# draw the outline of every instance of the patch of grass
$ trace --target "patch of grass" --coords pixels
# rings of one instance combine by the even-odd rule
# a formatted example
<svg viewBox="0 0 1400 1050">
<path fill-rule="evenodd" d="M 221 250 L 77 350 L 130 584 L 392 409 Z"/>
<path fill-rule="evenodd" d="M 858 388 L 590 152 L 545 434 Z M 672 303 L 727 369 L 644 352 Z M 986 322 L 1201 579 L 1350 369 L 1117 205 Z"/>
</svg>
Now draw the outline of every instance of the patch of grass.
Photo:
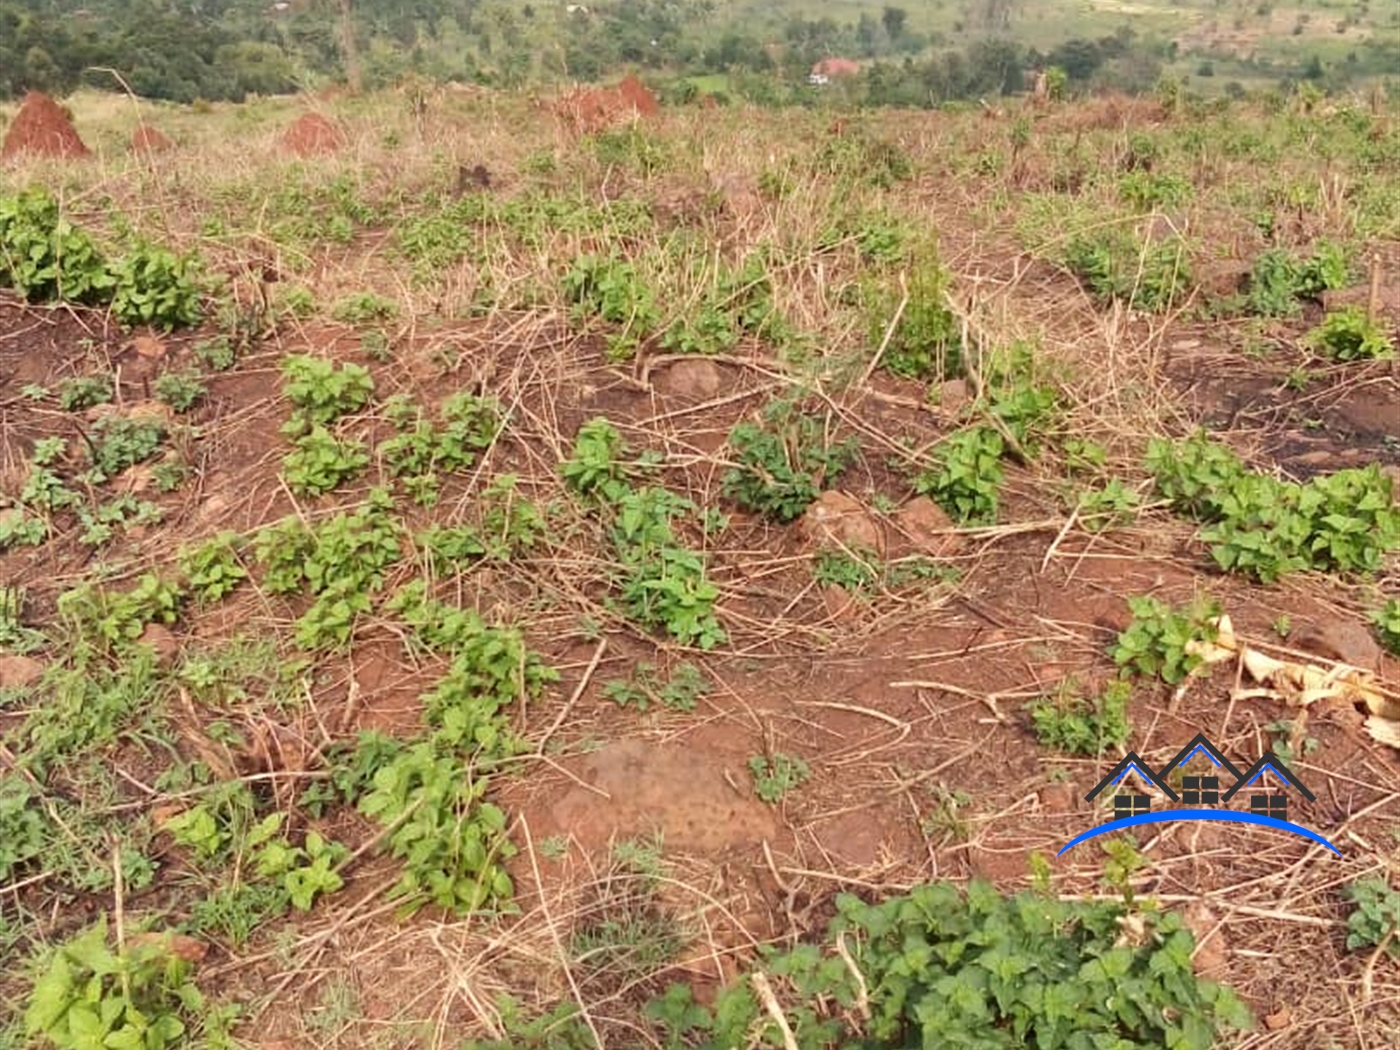
<svg viewBox="0 0 1400 1050">
<path fill-rule="evenodd" d="M 1064 261 L 1068 268 L 1079 277 L 1093 294 L 1103 300 L 1121 300 L 1139 309 L 1156 312 L 1169 309 L 1184 299 L 1192 283 L 1185 246 L 1176 239 L 1142 245 L 1129 232 L 1115 228 L 1073 238 L 1066 247 Z"/>
</svg>

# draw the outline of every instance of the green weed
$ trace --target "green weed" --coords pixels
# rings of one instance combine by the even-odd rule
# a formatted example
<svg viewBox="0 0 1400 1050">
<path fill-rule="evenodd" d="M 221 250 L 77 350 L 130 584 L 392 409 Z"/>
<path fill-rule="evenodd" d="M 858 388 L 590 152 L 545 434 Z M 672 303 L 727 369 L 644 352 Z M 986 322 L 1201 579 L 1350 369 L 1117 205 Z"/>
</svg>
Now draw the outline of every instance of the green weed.
<svg viewBox="0 0 1400 1050">
<path fill-rule="evenodd" d="M 1042 745 L 1071 754 L 1101 755 L 1110 748 L 1120 748 L 1126 745 L 1131 728 L 1126 706 L 1132 695 L 1130 683 L 1117 679 L 1107 685 L 1100 696 L 1087 699 L 1080 694 L 1077 681 L 1065 679 L 1054 695 L 1040 698 L 1027 707 L 1037 739 Z"/>
<path fill-rule="evenodd" d="M 775 753 L 770 756 L 752 756 L 747 764 L 753 780 L 755 791 L 759 798 L 770 804 L 776 804 L 782 801 L 790 791 L 798 787 L 810 778 L 810 768 L 804 759 L 783 753 Z"/>
<path fill-rule="evenodd" d="M 835 483 L 860 450 L 855 439 L 832 442 L 821 418 L 795 411 L 791 407 L 776 402 L 766 413 L 763 423 L 740 422 L 731 429 L 728 440 L 738 465 L 726 471 L 721 480 L 722 494 L 749 510 L 785 523 L 799 518 L 823 490 Z"/>
<path fill-rule="evenodd" d="M 1188 609 L 1178 610 L 1155 598 L 1140 596 L 1127 599 L 1134 621 L 1119 635 L 1112 652 L 1115 663 L 1136 673 L 1160 677 L 1169 684 L 1178 684 L 1202 664 L 1201 656 L 1188 650 L 1194 645 L 1214 641 L 1217 635 L 1216 622 L 1220 614 L 1218 604 L 1201 599 Z"/>
<path fill-rule="evenodd" d="M 1395 346 L 1380 324 L 1361 306 L 1349 306 L 1329 313 L 1322 322 L 1305 336 L 1303 344 L 1333 361 L 1348 362 L 1360 360 L 1388 359 L 1394 355 Z"/>
</svg>

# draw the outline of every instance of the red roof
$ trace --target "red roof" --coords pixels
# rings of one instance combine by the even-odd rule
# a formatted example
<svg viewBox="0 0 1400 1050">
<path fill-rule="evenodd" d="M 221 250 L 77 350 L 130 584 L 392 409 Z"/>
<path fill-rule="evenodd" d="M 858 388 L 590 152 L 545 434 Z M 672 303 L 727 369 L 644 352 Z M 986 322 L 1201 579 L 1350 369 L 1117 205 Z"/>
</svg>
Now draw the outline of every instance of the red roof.
<svg viewBox="0 0 1400 1050">
<path fill-rule="evenodd" d="M 841 58 L 827 58 L 816 63 L 811 71 L 815 75 L 838 76 L 856 75 L 861 71 L 858 62 Z"/>
</svg>

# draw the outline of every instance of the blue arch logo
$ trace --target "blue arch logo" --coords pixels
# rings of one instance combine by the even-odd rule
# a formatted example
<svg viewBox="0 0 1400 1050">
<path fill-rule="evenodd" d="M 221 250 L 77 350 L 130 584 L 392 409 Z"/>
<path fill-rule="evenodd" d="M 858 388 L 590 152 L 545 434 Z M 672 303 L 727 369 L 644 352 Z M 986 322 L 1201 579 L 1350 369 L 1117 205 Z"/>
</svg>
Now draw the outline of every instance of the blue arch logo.
<svg viewBox="0 0 1400 1050">
<path fill-rule="evenodd" d="M 1313 803 L 1315 796 L 1273 751 L 1267 751 L 1245 771 L 1241 771 L 1202 734 L 1198 734 L 1159 770 L 1155 770 L 1131 751 L 1084 797 L 1090 803 L 1110 787 L 1118 789 L 1113 795 L 1114 818 L 1077 835 L 1056 854 L 1062 855 L 1074 846 L 1107 833 L 1141 825 L 1197 820 L 1259 825 L 1299 835 L 1341 856 L 1336 846 L 1320 834 L 1288 819 L 1290 793 Z M 1168 775 L 1198 755 L 1207 759 L 1213 768 L 1204 776 L 1182 776 L 1180 792 L 1168 782 Z M 1141 792 L 1128 794 L 1125 787 L 1128 774 L 1135 773 L 1144 785 Z M 1282 786 L 1264 794 L 1263 776 L 1270 773 Z M 1163 795 L 1171 804 L 1167 809 L 1154 809 L 1151 792 Z M 1250 808 L 1210 808 L 1226 807 L 1240 795 Z"/>
</svg>

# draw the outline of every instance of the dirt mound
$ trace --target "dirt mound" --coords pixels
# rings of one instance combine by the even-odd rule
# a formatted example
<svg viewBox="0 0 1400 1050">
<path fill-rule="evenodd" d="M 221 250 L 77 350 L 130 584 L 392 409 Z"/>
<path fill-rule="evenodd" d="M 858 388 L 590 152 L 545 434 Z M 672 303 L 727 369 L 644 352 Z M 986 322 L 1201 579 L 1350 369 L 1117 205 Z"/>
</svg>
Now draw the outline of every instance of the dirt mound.
<svg viewBox="0 0 1400 1050">
<path fill-rule="evenodd" d="M 648 117 L 656 115 L 659 111 L 659 105 L 654 95 L 634 75 L 629 75 L 620 82 L 615 89 L 619 98 L 625 103 L 634 108 L 639 115 Z"/>
<path fill-rule="evenodd" d="M 556 115 L 562 122 L 580 132 L 592 132 L 645 117 L 655 116 L 659 111 L 659 105 L 654 95 L 634 76 L 629 76 L 614 87 L 592 90 L 576 89 L 557 100 L 553 107 Z"/>
<path fill-rule="evenodd" d="M 148 153 L 165 152 L 174 148 L 175 144 L 171 139 L 159 130 L 148 125 L 141 124 L 132 133 L 129 147 L 131 152 L 138 153 Z"/>
<path fill-rule="evenodd" d="M 71 158 L 88 156 L 91 152 L 78 135 L 66 110 L 51 98 L 41 92 L 30 92 L 25 98 L 0 147 L 0 157 L 7 158 L 26 153 L 43 156 Z"/>
<path fill-rule="evenodd" d="M 339 128 L 324 116 L 314 113 L 306 113 L 286 129 L 282 139 L 282 144 L 285 151 L 297 156 L 305 156 L 338 152 L 345 144 L 345 137 Z"/>
</svg>

